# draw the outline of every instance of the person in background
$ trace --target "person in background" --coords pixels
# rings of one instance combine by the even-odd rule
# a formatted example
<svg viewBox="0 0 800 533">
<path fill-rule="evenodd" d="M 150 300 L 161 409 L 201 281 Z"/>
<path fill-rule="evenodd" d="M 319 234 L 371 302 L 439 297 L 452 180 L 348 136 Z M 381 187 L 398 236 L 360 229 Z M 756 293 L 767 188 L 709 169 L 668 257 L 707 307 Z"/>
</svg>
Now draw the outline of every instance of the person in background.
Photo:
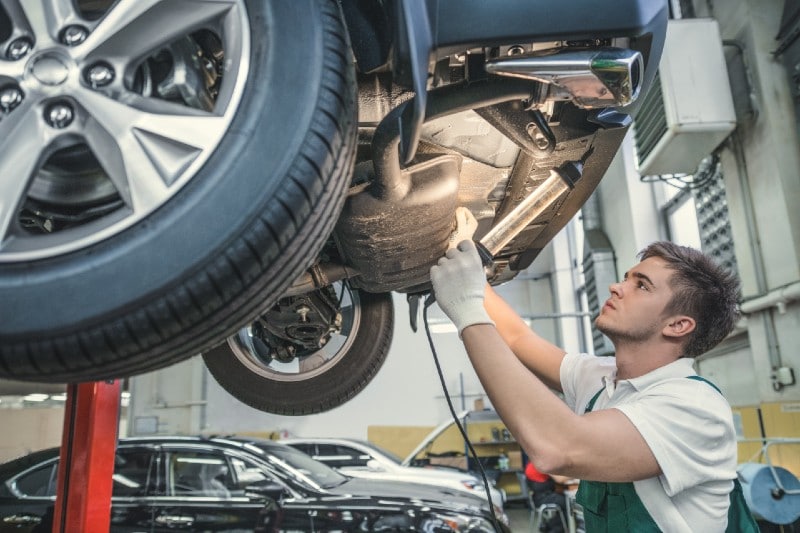
<svg viewBox="0 0 800 533">
<path fill-rule="evenodd" d="M 567 521 L 566 498 L 563 492 L 563 486 L 570 482 L 570 477 L 555 475 L 551 475 L 538 471 L 533 463 L 528 461 L 524 470 L 526 480 L 531 497 L 531 504 L 534 511 L 544 504 L 556 504 L 560 509 L 565 522 Z M 550 515 L 540 524 L 539 531 L 546 533 L 564 533 L 563 523 L 560 517 L 556 515 Z M 561 490 L 556 490 L 560 486 Z"/>
</svg>

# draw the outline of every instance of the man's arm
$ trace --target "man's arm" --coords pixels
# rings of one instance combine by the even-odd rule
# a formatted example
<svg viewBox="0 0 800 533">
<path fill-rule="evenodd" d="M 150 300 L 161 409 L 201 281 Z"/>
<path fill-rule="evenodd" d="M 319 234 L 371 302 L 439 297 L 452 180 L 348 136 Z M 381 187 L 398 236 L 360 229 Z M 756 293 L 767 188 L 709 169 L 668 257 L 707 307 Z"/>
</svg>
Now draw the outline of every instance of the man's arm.
<svg viewBox="0 0 800 533">
<path fill-rule="evenodd" d="M 485 307 L 486 285 L 485 273 L 475 246 L 471 241 L 463 241 L 447 252 L 431 270 L 431 279 L 438 304 L 456 326 L 483 387 L 501 418 L 539 470 L 591 480 L 614 481 L 632 481 L 652 477 L 661 473 L 658 463 L 641 435 L 622 412 L 612 408 L 578 416 L 533 373 L 527 370 L 522 361 L 505 342 Z M 537 342 L 511 339 L 519 351 L 519 344 L 535 346 Z M 502 307 L 495 302 L 488 306 L 498 312 L 498 317 L 503 318 Z M 519 324 L 506 331 L 506 335 L 513 335 Z"/>
<path fill-rule="evenodd" d="M 539 379 L 525 369 L 522 363 L 506 345 L 496 328 L 489 324 L 476 324 L 463 328 L 462 337 L 469 357 L 487 394 L 500 417 L 537 467 L 544 472 L 552 472 L 583 479 L 616 482 L 633 481 L 653 477 L 661 473 L 658 463 L 642 436 L 623 413 L 615 409 L 602 410 L 578 416 Z"/>
<path fill-rule="evenodd" d="M 496 325 L 498 332 L 507 345 L 526 367 L 537 375 L 549 387 L 562 392 L 560 373 L 561 363 L 565 354 L 564 350 L 536 334 L 512 308 L 487 284 L 485 293 L 484 306 L 489 315 Z"/>
</svg>

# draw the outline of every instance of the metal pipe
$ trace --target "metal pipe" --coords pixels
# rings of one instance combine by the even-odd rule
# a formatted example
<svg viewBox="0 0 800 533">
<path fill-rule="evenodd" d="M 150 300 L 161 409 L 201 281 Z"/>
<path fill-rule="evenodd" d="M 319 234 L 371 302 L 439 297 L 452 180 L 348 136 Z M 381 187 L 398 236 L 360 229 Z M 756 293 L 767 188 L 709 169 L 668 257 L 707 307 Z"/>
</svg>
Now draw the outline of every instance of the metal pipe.
<svg viewBox="0 0 800 533">
<path fill-rule="evenodd" d="M 324 263 L 313 266 L 307 271 L 300 275 L 283 294 L 283 297 L 296 296 L 310 292 L 332 284 L 338 281 L 359 275 L 357 271 L 344 265 L 328 263 Z"/>
<path fill-rule="evenodd" d="M 749 175 L 745 158 L 744 147 L 739 133 L 736 129 L 728 138 L 728 146 L 732 152 L 735 159 L 737 179 L 740 187 L 743 204 L 743 209 L 748 237 L 748 242 L 753 243 L 750 248 L 753 255 L 752 261 L 757 289 L 762 294 L 767 291 L 768 284 L 765 269 L 765 263 L 759 237 L 760 233 L 755 214 L 755 208 L 749 184 Z M 762 313 L 761 318 L 764 325 L 767 342 L 768 359 L 773 370 L 783 366 L 774 319 L 771 313 Z"/>
<path fill-rule="evenodd" d="M 502 78 L 459 83 L 438 88 L 428 91 L 426 100 L 425 121 L 431 120 L 463 111 L 484 107 L 514 100 L 530 99 L 534 86 L 530 81 L 512 80 Z M 410 186 L 408 174 L 403 172 L 405 165 L 401 165 L 400 152 L 400 141 L 403 130 L 408 127 L 408 115 L 415 104 L 413 98 L 402 103 L 388 114 L 379 124 L 375 130 L 371 144 L 375 174 L 372 191 L 375 197 L 388 200 L 402 198 L 408 191 Z"/>
<path fill-rule="evenodd" d="M 773 290 L 766 294 L 742 302 L 740 306 L 742 312 L 746 314 L 754 313 L 768 309 L 772 307 L 776 307 L 780 313 L 785 312 L 786 304 L 800 299 L 800 282 L 794 282 L 792 284 Z"/>
<path fill-rule="evenodd" d="M 571 184 L 556 169 L 552 169 L 548 178 L 525 198 L 481 238 L 480 242 L 492 256 L 496 255 L 515 237 L 536 218 L 549 207 L 565 192 L 571 188 Z"/>
<path fill-rule="evenodd" d="M 606 48 L 597 50 L 570 50 L 549 55 L 535 56 L 516 56 L 488 61 L 485 67 L 488 73 L 538 81 L 558 87 L 566 91 L 578 106 L 585 108 L 599 108 L 628 105 L 636 100 L 642 87 L 644 66 L 642 54 L 634 50 L 614 48 Z"/>
</svg>

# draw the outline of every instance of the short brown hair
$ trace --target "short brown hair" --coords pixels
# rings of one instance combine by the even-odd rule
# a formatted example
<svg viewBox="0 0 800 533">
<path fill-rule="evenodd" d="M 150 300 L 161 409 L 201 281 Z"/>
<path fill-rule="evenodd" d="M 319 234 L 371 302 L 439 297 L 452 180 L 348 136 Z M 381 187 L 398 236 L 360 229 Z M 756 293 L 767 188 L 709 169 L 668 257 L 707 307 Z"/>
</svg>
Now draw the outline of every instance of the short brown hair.
<svg viewBox="0 0 800 533">
<path fill-rule="evenodd" d="M 686 357 L 697 357 L 719 344 L 733 329 L 740 316 L 738 305 L 740 284 L 736 275 L 720 266 L 709 256 L 698 250 L 666 241 L 659 241 L 649 245 L 638 254 L 641 261 L 651 257 L 661 258 L 673 272 L 670 278 L 670 286 L 674 294 L 665 311 L 669 314 L 683 314 L 692 317 L 696 322 L 696 328 L 689 336 L 684 348 Z"/>
</svg>

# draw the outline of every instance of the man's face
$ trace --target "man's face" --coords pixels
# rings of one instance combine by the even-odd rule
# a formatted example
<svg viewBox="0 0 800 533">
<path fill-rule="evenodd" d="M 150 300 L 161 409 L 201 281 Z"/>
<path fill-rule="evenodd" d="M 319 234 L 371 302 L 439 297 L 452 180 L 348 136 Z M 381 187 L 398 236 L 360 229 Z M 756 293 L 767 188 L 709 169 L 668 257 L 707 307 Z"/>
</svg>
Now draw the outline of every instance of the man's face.
<svg viewBox="0 0 800 533">
<path fill-rule="evenodd" d="M 644 341 L 660 335 L 665 323 L 664 310 L 674 294 L 668 283 L 672 272 L 668 269 L 665 261 L 656 257 L 651 257 L 639 263 L 626 273 L 623 280 L 610 286 L 611 295 L 602 308 L 595 322 L 596 327 L 613 341 Z"/>
</svg>

